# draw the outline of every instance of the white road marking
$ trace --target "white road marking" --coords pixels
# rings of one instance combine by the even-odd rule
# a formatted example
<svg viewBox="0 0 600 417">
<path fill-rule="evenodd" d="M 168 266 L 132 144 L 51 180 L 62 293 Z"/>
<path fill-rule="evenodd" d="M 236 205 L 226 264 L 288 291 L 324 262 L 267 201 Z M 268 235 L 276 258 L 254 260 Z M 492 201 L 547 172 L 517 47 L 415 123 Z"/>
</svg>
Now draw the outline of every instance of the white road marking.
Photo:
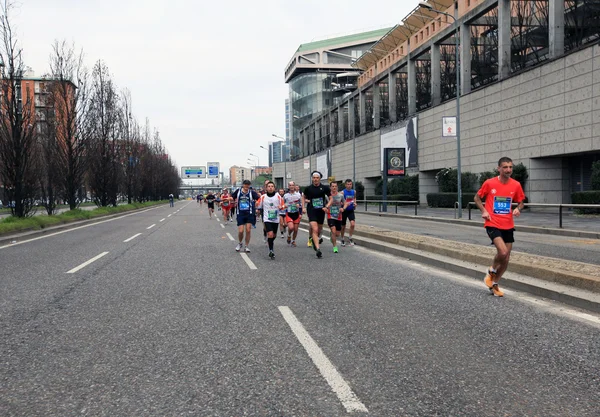
<svg viewBox="0 0 600 417">
<path fill-rule="evenodd" d="M 225 228 L 224 224 L 220 224 L 221 227 L 224 228 Z"/>
<path fill-rule="evenodd" d="M 216 218 L 217 222 L 220 222 L 220 220 L 217 216 Z"/>
<path fill-rule="evenodd" d="M 300 228 L 297 230 L 301 231 L 305 231 L 303 232 L 309 233 L 309 230 L 307 229 Z M 328 240 L 330 240 L 330 238 L 322 235 L 322 238 Z"/>
<path fill-rule="evenodd" d="M 147 231 L 148 230 L 154 227 L 156 224 L 152 224 L 151 226 L 147 227 Z"/>
<path fill-rule="evenodd" d="M 287 306 L 279 306 L 278 309 L 288 324 L 295 335 L 306 351 L 313 362 L 343 405 L 348 413 L 357 411 L 364 412 L 368 412 L 367 408 L 359 399 L 331 362 L 292 312 Z"/>
<path fill-rule="evenodd" d="M 171 217 L 173 215 L 171 214 L 170 214 L 166 217 Z"/>
<path fill-rule="evenodd" d="M 166 219 L 164 218 L 159 221 L 160 222 L 162 222 Z"/>
<path fill-rule="evenodd" d="M 74 273 L 78 271 L 92 263 L 101 258 L 109 253 L 110 252 L 103 252 L 95 257 L 70 270 L 66 272 L 69 273 Z"/>
<path fill-rule="evenodd" d="M 74 231 L 85 228 L 124 218 L 129 216 L 146 212 L 160 207 L 152 207 L 143 211 L 139 211 L 121 216 L 112 218 L 106 220 L 100 221 L 85 225 L 53 233 L 48 234 L 34 238 L 2 246 L 0 246 L 0 250 L 18 245 L 35 241 Z"/>
<path fill-rule="evenodd" d="M 231 241 L 235 241 L 234 240 L 233 236 L 229 233 L 226 233 L 226 234 Z"/>
<path fill-rule="evenodd" d="M 246 253 L 240 253 L 241 256 L 244 260 L 251 270 L 256 270 L 257 268 L 253 262 L 250 259 Z"/>
<path fill-rule="evenodd" d="M 134 239 L 142 234 L 143 233 L 137 233 L 137 234 L 123 241 L 123 243 L 126 243 Z"/>
</svg>

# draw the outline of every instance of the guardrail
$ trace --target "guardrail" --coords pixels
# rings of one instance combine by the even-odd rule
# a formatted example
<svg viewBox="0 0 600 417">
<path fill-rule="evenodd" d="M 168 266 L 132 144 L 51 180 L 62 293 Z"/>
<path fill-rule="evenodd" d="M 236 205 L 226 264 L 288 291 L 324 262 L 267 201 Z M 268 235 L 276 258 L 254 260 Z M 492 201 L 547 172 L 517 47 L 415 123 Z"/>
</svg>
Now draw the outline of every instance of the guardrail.
<svg viewBox="0 0 600 417">
<path fill-rule="evenodd" d="M 365 211 L 368 211 L 368 207 L 369 203 L 374 203 L 378 204 L 378 208 L 379 212 L 387 212 L 387 204 L 395 205 L 395 213 L 398 214 L 398 205 L 414 205 L 415 215 L 416 217 L 419 201 L 412 201 L 390 200 L 356 200 L 357 203 L 365 203 Z"/>
<path fill-rule="evenodd" d="M 600 204 L 558 204 L 536 203 L 525 203 L 523 207 L 558 207 L 559 211 L 558 213 L 559 217 L 559 228 L 563 228 L 563 208 L 573 208 L 577 209 L 590 208 L 600 209 Z M 468 202 L 468 219 L 471 220 L 471 212 L 472 208 L 477 206 L 474 202 Z M 512 206 L 517 206 L 517 203 L 513 203 Z"/>
</svg>

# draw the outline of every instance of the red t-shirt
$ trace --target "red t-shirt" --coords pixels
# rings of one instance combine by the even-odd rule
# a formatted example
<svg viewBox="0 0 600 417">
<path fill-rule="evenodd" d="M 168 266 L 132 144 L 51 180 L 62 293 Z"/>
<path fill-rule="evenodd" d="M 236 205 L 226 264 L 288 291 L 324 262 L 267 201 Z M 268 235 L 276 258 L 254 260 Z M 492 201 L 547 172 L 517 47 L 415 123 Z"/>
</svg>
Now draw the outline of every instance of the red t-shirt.
<svg viewBox="0 0 600 417">
<path fill-rule="evenodd" d="M 518 203 L 524 200 L 525 196 L 520 183 L 512 178 L 509 179 L 508 183 L 504 184 L 500 181 L 498 176 L 485 181 L 480 189 L 477 193 L 481 199 L 485 199 L 485 208 L 490 215 L 490 220 L 485 220 L 484 227 L 494 227 L 503 230 L 509 230 L 514 228 L 512 203 Z"/>
</svg>

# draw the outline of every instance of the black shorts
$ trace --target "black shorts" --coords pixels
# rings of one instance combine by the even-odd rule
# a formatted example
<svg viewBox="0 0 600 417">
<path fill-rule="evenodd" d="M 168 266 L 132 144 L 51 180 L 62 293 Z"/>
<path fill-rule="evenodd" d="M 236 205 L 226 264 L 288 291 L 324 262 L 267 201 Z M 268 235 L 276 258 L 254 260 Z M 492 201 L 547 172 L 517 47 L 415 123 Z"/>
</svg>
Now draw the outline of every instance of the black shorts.
<svg viewBox="0 0 600 417">
<path fill-rule="evenodd" d="M 237 225 L 240 226 L 247 224 L 253 224 L 253 226 L 256 222 L 256 217 L 254 214 L 247 211 L 242 211 L 238 213 L 237 218 Z"/>
<path fill-rule="evenodd" d="M 342 220 L 333 219 L 329 219 L 328 218 L 327 223 L 330 228 L 334 228 L 334 226 L 337 231 L 341 231 L 342 225 Z"/>
<path fill-rule="evenodd" d="M 498 237 L 501 237 L 505 243 L 513 243 L 514 241 L 514 230 L 516 229 L 510 229 L 506 230 L 500 229 L 493 227 L 486 227 L 486 231 L 492 242 L 493 244 L 493 240 Z"/>
<path fill-rule="evenodd" d="M 317 222 L 317 223 L 322 225 L 324 223 L 325 217 L 325 212 L 321 209 L 313 209 L 308 211 L 308 216 L 309 222 Z"/>
<path fill-rule="evenodd" d="M 267 233 L 272 232 L 276 234 L 277 234 L 279 223 L 265 222 L 264 221 L 264 226 L 265 230 Z"/>
<path fill-rule="evenodd" d="M 209 201 L 208 206 L 209 209 L 214 209 L 214 203 L 210 203 Z"/>
<path fill-rule="evenodd" d="M 346 211 L 345 209 L 342 213 L 342 219 L 341 221 L 344 226 L 346 225 L 347 220 L 354 221 L 355 221 L 355 212 L 354 210 Z"/>
</svg>

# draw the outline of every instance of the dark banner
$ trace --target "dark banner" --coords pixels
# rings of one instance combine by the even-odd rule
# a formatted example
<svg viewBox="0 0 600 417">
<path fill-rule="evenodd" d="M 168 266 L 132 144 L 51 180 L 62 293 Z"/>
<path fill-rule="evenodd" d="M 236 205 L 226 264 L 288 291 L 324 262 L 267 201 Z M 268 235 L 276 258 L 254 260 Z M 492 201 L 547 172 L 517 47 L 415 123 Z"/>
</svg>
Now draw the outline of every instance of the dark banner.
<svg viewBox="0 0 600 417">
<path fill-rule="evenodd" d="M 385 168 L 387 172 L 387 176 L 390 177 L 404 176 L 405 174 L 406 161 L 405 157 L 406 149 L 404 148 L 385 148 L 385 162 L 386 164 Z"/>
</svg>

